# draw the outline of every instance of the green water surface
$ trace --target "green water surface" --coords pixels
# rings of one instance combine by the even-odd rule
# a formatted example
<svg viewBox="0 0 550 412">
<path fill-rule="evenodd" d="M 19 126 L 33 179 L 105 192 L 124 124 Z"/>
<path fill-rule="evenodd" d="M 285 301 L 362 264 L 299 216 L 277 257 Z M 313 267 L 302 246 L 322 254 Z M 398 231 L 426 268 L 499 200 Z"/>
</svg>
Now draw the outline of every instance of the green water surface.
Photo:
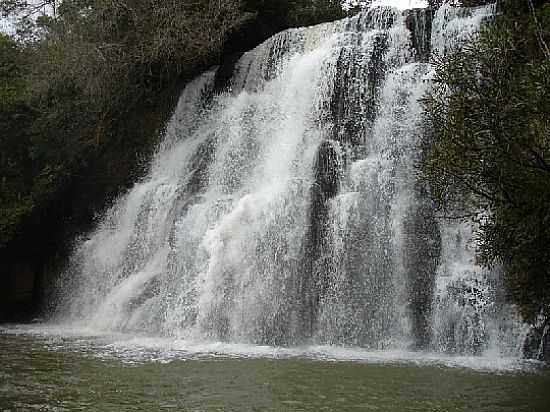
<svg viewBox="0 0 550 412">
<path fill-rule="evenodd" d="M 425 411 L 550 412 L 550 372 L 540 367 L 534 370 L 507 372 L 476 371 L 471 369 L 405 364 L 389 364 L 299 359 L 257 359 L 219 358 L 158 360 L 153 358 L 131 362 L 113 357 L 96 356 L 93 350 L 78 351 L 59 343 L 22 335 L 0 334 L 0 411 L 42 410 L 47 411 L 147 411 L 168 410 L 191 411 Z"/>
</svg>

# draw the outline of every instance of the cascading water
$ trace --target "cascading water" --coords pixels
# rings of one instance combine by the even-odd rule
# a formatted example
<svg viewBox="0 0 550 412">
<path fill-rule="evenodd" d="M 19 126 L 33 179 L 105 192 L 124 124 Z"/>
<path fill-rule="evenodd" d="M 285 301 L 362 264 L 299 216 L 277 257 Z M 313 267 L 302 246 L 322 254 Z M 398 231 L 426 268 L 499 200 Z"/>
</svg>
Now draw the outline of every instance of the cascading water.
<svg viewBox="0 0 550 412">
<path fill-rule="evenodd" d="M 430 87 L 432 68 L 428 62 L 431 52 L 445 53 L 475 33 L 483 20 L 494 12 L 493 8 L 457 9 L 445 6 L 434 15 L 427 9 L 402 12 L 388 7 L 370 9 L 344 21 L 282 32 L 243 56 L 234 66 L 232 79 L 225 85 L 214 70 L 193 81 L 183 93 L 147 177 L 116 202 L 87 240 L 80 242 L 58 286 L 57 318 L 104 333 L 122 332 L 198 340 L 277 345 L 320 344 L 351 345 L 374 349 L 420 349 L 470 354 L 492 350 L 502 354 L 518 354 L 522 328 L 513 311 L 498 294 L 498 271 L 488 272 L 475 265 L 471 227 L 439 219 L 415 170 L 425 140 L 420 99 Z"/>
</svg>

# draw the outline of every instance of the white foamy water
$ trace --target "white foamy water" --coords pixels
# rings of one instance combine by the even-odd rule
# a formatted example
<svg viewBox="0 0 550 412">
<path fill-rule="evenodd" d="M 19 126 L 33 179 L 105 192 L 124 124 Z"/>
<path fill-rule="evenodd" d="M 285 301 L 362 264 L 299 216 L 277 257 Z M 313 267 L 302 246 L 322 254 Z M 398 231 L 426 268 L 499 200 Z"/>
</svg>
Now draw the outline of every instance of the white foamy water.
<svg viewBox="0 0 550 412">
<path fill-rule="evenodd" d="M 315 345 L 292 347 L 280 347 L 220 342 L 210 342 L 118 334 L 97 336 L 97 332 L 92 329 L 79 329 L 66 325 L 27 325 L 9 326 L 0 328 L 0 334 L 32 336 L 36 343 L 51 351 L 70 353 L 77 353 L 84 356 L 102 360 L 115 360 L 128 364 L 139 364 L 152 362 L 164 364 L 176 361 L 224 359 L 306 359 L 322 362 L 349 362 L 369 364 L 400 365 L 410 365 L 425 367 L 465 368 L 487 373 L 537 373 L 544 370 L 542 363 L 498 356 L 452 356 L 434 352 L 417 352 L 397 350 L 371 351 L 354 347 Z"/>
<path fill-rule="evenodd" d="M 416 8 L 423 8 L 428 7 L 428 2 L 425 0 L 375 0 L 371 2 L 364 1 L 358 0 L 345 0 L 341 2 L 345 10 L 354 7 L 361 6 L 363 7 L 369 4 L 369 7 L 373 7 L 388 6 L 397 8 L 402 10 Z"/>
</svg>

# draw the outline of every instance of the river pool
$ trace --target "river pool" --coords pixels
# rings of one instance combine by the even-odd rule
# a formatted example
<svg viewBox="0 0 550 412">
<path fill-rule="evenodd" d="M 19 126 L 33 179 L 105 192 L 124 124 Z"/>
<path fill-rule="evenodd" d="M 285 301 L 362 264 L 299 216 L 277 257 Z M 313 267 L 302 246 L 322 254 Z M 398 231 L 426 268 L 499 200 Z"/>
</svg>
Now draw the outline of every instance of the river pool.
<svg viewBox="0 0 550 412">
<path fill-rule="evenodd" d="M 44 327 L 11 326 L 0 328 L 0 411 L 40 410 L 49 411 L 83 410 L 90 411 L 144 411 L 167 410 L 194 411 L 429 411 L 550 412 L 550 370 L 537 363 L 487 358 L 462 358 L 416 353 L 394 352 L 370 352 L 352 348 L 308 347 L 291 349 L 216 343 L 196 343 L 147 337 L 123 336 L 95 336 Z"/>
</svg>

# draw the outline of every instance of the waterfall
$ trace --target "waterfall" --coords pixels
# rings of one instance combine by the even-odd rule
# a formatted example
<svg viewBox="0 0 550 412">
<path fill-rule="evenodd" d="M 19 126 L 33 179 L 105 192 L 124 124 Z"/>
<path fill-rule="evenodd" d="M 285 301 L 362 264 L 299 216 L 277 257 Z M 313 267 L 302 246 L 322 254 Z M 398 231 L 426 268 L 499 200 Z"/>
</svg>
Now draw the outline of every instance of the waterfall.
<svg viewBox="0 0 550 412">
<path fill-rule="evenodd" d="M 474 228 L 465 223 L 448 221 L 436 215 L 427 187 L 419 180 L 415 168 L 427 140 L 420 100 L 431 87 L 433 68 L 429 63 L 430 53 L 447 53 L 475 35 L 483 21 L 494 13 L 493 6 L 459 10 L 446 5 L 434 14 L 429 8 L 403 11 L 388 7 L 371 8 L 342 21 L 282 32 L 241 57 L 234 65 L 205 73 L 187 86 L 166 129 L 165 137 L 151 163 L 149 173 L 107 211 L 93 232 L 77 243 L 68 268 L 59 280 L 55 319 L 103 333 L 123 332 L 186 339 L 289 346 L 305 344 L 349 345 L 373 349 L 417 349 L 465 354 L 495 353 L 518 356 L 523 328 L 513 308 L 499 293 L 499 270 L 488 271 L 475 264 Z"/>
</svg>

